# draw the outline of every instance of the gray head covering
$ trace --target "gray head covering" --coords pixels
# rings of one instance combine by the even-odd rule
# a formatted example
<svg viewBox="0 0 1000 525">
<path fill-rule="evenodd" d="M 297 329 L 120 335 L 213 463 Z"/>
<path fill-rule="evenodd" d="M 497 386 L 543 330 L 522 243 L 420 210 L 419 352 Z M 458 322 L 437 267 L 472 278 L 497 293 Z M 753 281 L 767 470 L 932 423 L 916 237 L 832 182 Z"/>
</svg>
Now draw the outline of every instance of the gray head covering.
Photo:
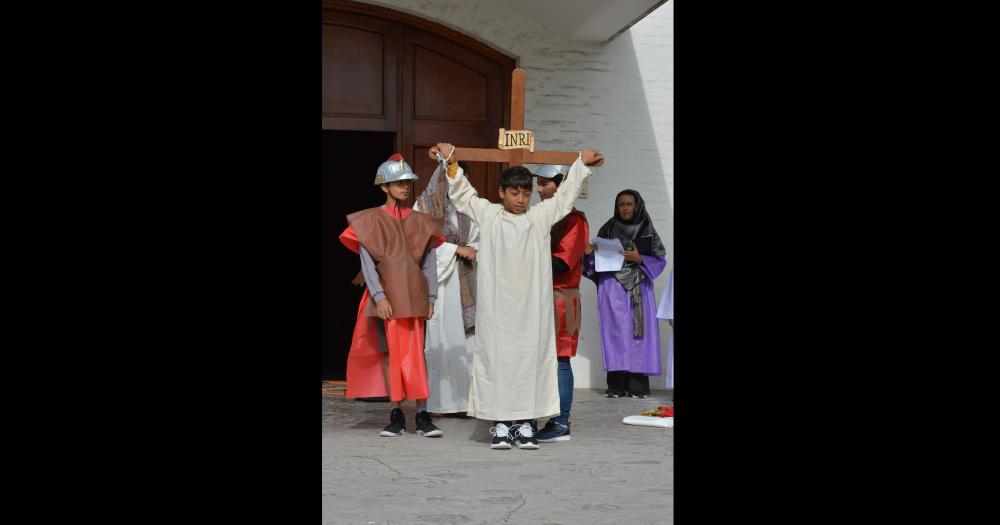
<svg viewBox="0 0 1000 525">
<path fill-rule="evenodd" d="M 378 185 L 403 180 L 415 180 L 418 178 L 407 163 L 403 159 L 401 155 L 397 153 L 381 164 L 377 170 L 374 184 Z"/>
<path fill-rule="evenodd" d="M 565 175 L 570 171 L 570 166 L 566 165 L 551 165 L 547 164 L 542 166 L 533 174 L 536 176 L 550 179 L 558 175 Z"/>
</svg>

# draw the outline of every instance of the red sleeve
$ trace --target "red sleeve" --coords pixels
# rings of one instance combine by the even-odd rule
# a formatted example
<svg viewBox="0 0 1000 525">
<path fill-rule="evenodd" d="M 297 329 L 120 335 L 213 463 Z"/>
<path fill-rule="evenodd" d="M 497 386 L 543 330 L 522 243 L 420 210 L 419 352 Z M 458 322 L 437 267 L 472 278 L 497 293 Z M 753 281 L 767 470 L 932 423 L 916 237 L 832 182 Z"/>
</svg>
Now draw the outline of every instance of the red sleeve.
<svg viewBox="0 0 1000 525">
<path fill-rule="evenodd" d="M 558 245 L 556 250 L 552 252 L 552 256 L 556 257 L 563 261 L 568 267 L 573 268 L 578 262 L 582 260 L 589 236 L 589 228 L 587 222 L 578 214 L 574 213 L 564 232 L 563 236 Z"/>
<path fill-rule="evenodd" d="M 339 237 L 340 242 L 351 251 L 357 254 L 360 254 L 360 245 L 352 226 L 348 226 Z"/>
</svg>

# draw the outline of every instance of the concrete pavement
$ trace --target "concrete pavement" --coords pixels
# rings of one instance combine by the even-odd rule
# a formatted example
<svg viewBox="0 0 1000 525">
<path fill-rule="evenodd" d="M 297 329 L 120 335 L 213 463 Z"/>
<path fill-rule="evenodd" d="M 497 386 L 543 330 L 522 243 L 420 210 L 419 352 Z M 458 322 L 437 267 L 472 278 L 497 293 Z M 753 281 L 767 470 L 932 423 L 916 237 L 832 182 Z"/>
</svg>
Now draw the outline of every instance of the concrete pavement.
<svg viewBox="0 0 1000 525">
<path fill-rule="evenodd" d="M 673 524 L 673 429 L 622 425 L 621 418 L 658 405 L 672 405 L 670 391 L 655 391 L 648 399 L 608 399 L 601 390 L 575 390 L 570 442 L 542 443 L 540 450 L 490 450 L 489 421 L 436 417 L 434 423 L 445 432 L 442 438 L 426 438 L 414 434 L 414 404 L 404 403 L 408 433 L 400 437 L 387 438 L 376 435 L 388 423 L 389 403 L 348 400 L 325 391 L 323 398 L 323 524 L 405 524 L 414 523 L 466 524 L 522 523 L 554 525 L 623 523 L 646 524 Z"/>
</svg>

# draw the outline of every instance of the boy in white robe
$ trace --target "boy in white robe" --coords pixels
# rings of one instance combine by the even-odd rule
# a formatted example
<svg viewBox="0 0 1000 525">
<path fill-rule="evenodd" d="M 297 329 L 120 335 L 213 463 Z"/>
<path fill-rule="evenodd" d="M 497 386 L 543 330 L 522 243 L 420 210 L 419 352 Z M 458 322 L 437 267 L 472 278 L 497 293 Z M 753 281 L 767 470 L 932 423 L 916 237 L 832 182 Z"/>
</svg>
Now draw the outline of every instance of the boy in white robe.
<svg viewBox="0 0 1000 525">
<path fill-rule="evenodd" d="M 583 150 L 554 196 L 529 209 L 533 183 L 531 172 L 518 165 L 502 173 L 499 191 L 502 205 L 479 197 L 458 166 L 453 145 L 441 143 L 429 150 L 432 159 L 448 158 L 449 196 L 457 211 L 468 215 L 479 227 L 480 236 L 477 263 L 476 337 L 471 370 L 468 413 L 472 417 L 493 421 L 491 449 L 509 449 L 514 444 L 523 449 L 539 449 L 529 421 L 560 414 L 560 400 L 557 387 L 557 360 L 552 289 L 550 234 L 552 226 L 572 210 L 583 180 L 592 173 L 588 166 L 602 164 L 603 158 L 597 151 Z"/>
</svg>

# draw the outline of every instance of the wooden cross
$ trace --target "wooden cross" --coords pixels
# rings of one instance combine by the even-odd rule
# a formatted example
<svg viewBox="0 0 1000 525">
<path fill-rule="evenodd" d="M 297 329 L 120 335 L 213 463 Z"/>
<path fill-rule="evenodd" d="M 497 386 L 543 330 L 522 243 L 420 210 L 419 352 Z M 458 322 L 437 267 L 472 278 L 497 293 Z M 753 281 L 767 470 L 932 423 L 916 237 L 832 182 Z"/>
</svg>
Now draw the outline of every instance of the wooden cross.
<svg viewBox="0 0 1000 525">
<path fill-rule="evenodd" d="M 529 151 L 525 149 L 492 149 L 456 147 L 456 155 L 460 160 L 506 163 L 511 167 L 528 163 L 535 164 L 551 164 L 572 165 L 579 156 L 579 151 L 568 152 L 548 151 Z M 510 125 L 512 130 L 524 130 L 525 84 L 525 70 L 517 67 L 512 74 L 511 102 L 510 111 Z"/>
</svg>

